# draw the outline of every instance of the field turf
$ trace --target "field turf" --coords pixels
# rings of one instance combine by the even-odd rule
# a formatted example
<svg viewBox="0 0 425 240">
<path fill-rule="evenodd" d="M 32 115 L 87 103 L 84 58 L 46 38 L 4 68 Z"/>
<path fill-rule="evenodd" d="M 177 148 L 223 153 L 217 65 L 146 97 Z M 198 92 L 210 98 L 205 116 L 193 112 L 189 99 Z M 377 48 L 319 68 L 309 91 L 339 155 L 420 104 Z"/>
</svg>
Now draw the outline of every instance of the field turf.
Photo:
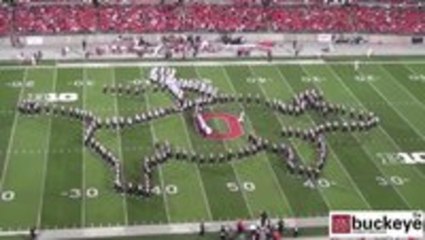
<svg viewBox="0 0 425 240">
<path fill-rule="evenodd" d="M 391 157 L 400 152 L 411 154 L 425 152 L 425 60 L 405 61 L 400 59 L 396 61 L 362 63 L 359 72 L 355 71 L 352 63 L 338 61 L 320 64 L 228 65 L 199 66 L 195 65 L 177 66 L 177 76 L 208 81 L 224 92 L 250 93 L 278 99 L 289 100 L 293 94 L 311 87 L 320 88 L 329 101 L 375 112 L 381 119 L 380 126 L 368 132 L 327 134 L 330 155 L 318 187 L 313 189 L 301 179 L 289 174 L 281 158 L 269 153 L 261 153 L 245 161 L 219 165 L 214 164 L 200 165 L 192 163 L 173 161 L 161 166 L 155 176 L 158 194 L 147 200 L 116 194 L 111 187 L 112 174 L 103 162 L 82 145 L 82 127 L 78 122 L 58 117 L 37 116 L 31 117 L 18 114 L 14 109 L 19 99 L 51 93 L 77 93 L 78 101 L 65 104 L 89 109 L 101 116 L 128 115 L 157 106 L 169 106 L 173 101 L 167 94 L 151 92 L 140 98 L 106 95 L 101 92 L 104 84 L 133 83 L 147 78 L 149 67 L 92 67 L 83 65 L 74 68 L 49 66 L 36 68 L 7 66 L 0 67 L 0 227 L 3 231 L 25 229 L 31 226 L 46 228 L 68 228 L 221 220 L 258 217 L 260 212 L 264 210 L 274 217 L 293 217 L 324 216 L 332 209 L 414 209 L 425 210 L 425 163 L 402 164 Z M 221 151 L 227 148 L 243 146 L 247 140 L 247 135 L 233 141 L 219 141 L 205 140 L 195 131 L 190 113 L 172 116 L 122 131 L 99 132 L 98 138 L 122 158 L 126 176 L 135 180 L 139 179 L 140 160 L 143 155 L 151 152 L 154 141 L 168 140 L 173 144 L 202 152 Z M 254 132 L 271 139 L 279 139 L 279 130 L 284 126 L 305 126 L 320 120 L 318 115 L 308 114 L 298 117 L 281 116 L 257 106 L 231 104 L 207 109 L 212 112 L 225 112 L 237 115 L 244 110 L 246 114 L 244 126 L 246 133 Z M 305 161 L 311 158 L 313 152 L 309 145 L 302 142 L 292 141 Z M 226 127 L 216 123 L 218 129 Z"/>
</svg>

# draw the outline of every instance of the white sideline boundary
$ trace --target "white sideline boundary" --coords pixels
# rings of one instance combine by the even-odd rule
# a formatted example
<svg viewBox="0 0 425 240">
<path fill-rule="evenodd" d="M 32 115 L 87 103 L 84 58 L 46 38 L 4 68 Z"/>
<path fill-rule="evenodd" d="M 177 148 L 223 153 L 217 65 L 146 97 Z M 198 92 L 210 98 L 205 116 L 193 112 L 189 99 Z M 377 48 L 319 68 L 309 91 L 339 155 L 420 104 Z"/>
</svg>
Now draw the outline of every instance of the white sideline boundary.
<svg viewBox="0 0 425 240">
<path fill-rule="evenodd" d="M 149 225 L 127 226 L 103 227 L 84 228 L 76 229 L 64 229 L 44 230 L 40 230 L 37 239 L 41 240 L 60 239 L 94 239 L 99 238 L 122 237 L 141 236 L 164 235 L 189 234 L 199 233 L 199 223 L 180 223 L 178 224 L 167 224 Z M 310 218 L 291 218 L 285 219 L 285 226 L 291 228 L 295 226 L 299 228 L 328 227 L 328 217 L 312 217 Z M 206 232 L 219 232 L 222 225 L 230 226 L 235 230 L 236 221 L 225 221 L 223 222 L 206 222 L 205 225 Z M 0 233 L 0 237 L 7 236 L 17 236 L 28 235 L 29 231 L 5 231 Z M 259 224 L 259 220 L 253 221 L 245 221 L 246 224 Z M 276 223 L 279 219 L 272 219 L 272 223 Z"/>
<path fill-rule="evenodd" d="M 68 68 L 81 67 L 97 68 L 110 67 L 125 67 L 129 66 L 142 67 L 148 67 L 165 66 L 163 65 L 172 66 L 218 66 L 224 66 L 222 65 L 231 66 L 258 65 L 279 65 L 283 64 L 292 65 L 297 65 L 301 64 L 310 65 L 315 65 L 328 64 L 332 65 L 347 64 L 354 64 L 354 60 L 350 61 L 346 60 L 338 61 L 326 61 L 323 59 L 298 59 L 300 60 L 292 59 L 286 60 L 275 60 L 271 62 L 263 60 L 245 60 L 241 61 L 229 60 L 210 60 L 212 61 L 205 60 L 191 61 L 193 60 L 179 62 L 175 61 L 142 62 L 102 62 L 80 63 L 57 63 L 56 67 Z M 388 60 L 389 61 L 381 60 L 383 61 L 378 60 L 374 61 L 360 61 L 360 64 L 425 64 L 425 60 L 398 61 Z"/>
<path fill-rule="evenodd" d="M 8 237 L 21 236 L 28 235 L 29 231 L 29 230 L 26 231 L 22 230 L 19 230 L 15 231 L 0 231 L 0 237 Z"/>
<path fill-rule="evenodd" d="M 167 66 L 212 66 L 235 65 L 264 65 L 287 64 L 323 64 L 327 62 L 321 59 L 305 59 L 303 60 L 278 60 L 269 62 L 262 60 L 246 60 L 242 61 L 226 60 L 211 60 L 185 61 L 177 62 L 179 61 L 167 61 L 145 62 L 103 62 L 81 63 L 59 63 L 55 66 L 60 67 L 79 67 L 84 66 L 96 68 L 109 67 L 132 66 L 144 67 Z"/>
<path fill-rule="evenodd" d="M 54 65 L 37 65 L 33 66 L 29 65 L 18 65 L 0 66 L 0 69 L 9 69 L 32 68 L 78 68 L 82 67 L 93 68 L 118 67 L 151 67 L 168 65 L 166 66 L 220 66 L 227 65 L 225 66 L 262 65 L 280 65 L 284 64 L 289 65 L 301 65 L 299 64 L 312 65 L 328 64 L 331 65 L 341 65 L 354 64 L 355 59 L 351 60 L 343 60 L 339 61 L 337 60 L 327 61 L 323 59 L 298 59 L 276 60 L 270 62 L 263 60 L 243 60 L 239 61 L 233 60 L 190 60 L 178 62 L 179 61 L 157 61 L 151 62 L 145 61 L 135 62 L 137 61 L 129 62 L 112 61 L 104 62 L 77 62 L 73 63 L 71 62 L 65 63 L 59 62 Z M 397 61 L 391 60 L 375 60 L 365 61 L 359 60 L 360 64 L 425 64 L 425 60 L 403 60 L 401 59 Z"/>
</svg>

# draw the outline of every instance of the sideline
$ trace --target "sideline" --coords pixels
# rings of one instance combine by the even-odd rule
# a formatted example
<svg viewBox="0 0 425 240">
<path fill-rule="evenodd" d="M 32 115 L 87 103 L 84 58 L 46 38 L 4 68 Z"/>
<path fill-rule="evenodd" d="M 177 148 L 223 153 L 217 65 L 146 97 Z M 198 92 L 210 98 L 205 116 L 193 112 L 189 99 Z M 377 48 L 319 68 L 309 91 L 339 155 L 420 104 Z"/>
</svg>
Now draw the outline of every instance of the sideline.
<svg viewBox="0 0 425 240">
<path fill-rule="evenodd" d="M 182 223 L 178 224 L 143 225 L 134 226 L 96 227 L 91 228 L 69 229 L 58 229 L 40 230 L 38 240 L 60 239 L 89 239 L 117 237 L 145 236 L 156 235 L 165 235 L 186 234 L 197 233 L 199 230 L 199 223 Z M 291 228 L 295 226 L 299 228 L 305 228 L 328 227 L 328 217 L 312 217 L 310 218 L 284 218 L 285 226 Z M 235 227 L 236 221 L 220 221 L 218 222 L 206 222 L 205 227 L 207 232 L 219 232 L 222 225 Z M 28 231 L 7 231 L 3 232 L 0 232 L 0 236 L 13 236 L 28 235 Z M 254 220 L 250 221 L 245 221 L 246 225 L 253 224 L 259 224 L 259 220 Z M 328 239 L 321 237 L 317 237 L 308 239 Z M 274 224 L 279 219 L 270 219 Z"/>
<path fill-rule="evenodd" d="M 168 66 L 220 66 L 227 65 L 231 66 L 256 65 L 280 65 L 284 64 L 291 65 L 297 65 L 301 64 L 310 65 L 319 65 L 323 64 L 336 65 L 341 65 L 354 64 L 355 60 L 338 60 L 326 61 L 326 59 L 303 59 L 275 60 L 271 62 L 268 62 L 264 60 L 244 60 L 240 61 L 230 60 L 192 60 L 177 62 L 179 61 L 162 61 L 148 62 L 144 61 L 138 62 L 122 62 L 118 61 L 102 62 L 73 62 L 64 63 L 59 62 L 54 65 L 37 65 L 33 66 L 29 65 L 16 65 L 0 66 L 0 69 L 10 69 L 33 68 L 79 68 L 83 67 L 94 68 L 117 67 L 150 67 L 167 65 Z M 425 60 L 376 60 L 370 59 L 372 60 L 359 60 L 359 64 L 425 64 Z"/>
</svg>

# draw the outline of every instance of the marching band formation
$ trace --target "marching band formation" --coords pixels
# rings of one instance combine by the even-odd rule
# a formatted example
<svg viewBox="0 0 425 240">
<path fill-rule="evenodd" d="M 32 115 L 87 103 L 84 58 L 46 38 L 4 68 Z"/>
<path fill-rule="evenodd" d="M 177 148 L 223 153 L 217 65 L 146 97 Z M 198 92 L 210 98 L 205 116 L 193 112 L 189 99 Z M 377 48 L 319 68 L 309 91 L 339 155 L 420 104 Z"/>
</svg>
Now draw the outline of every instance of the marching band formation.
<svg viewBox="0 0 425 240">
<path fill-rule="evenodd" d="M 150 86 L 156 91 L 167 91 L 176 99 L 176 104 L 168 107 L 151 109 L 128 117 L 112 117 L 103 119 L 86 110 L 73 107 L 60 106 L 29 100 L 23 100 L 18 105 L 19 112 L 28 115 L 34 115 L 43 114 L 63 117 L 81 121 L 84 127 L 83 140 L 86 147 L 103 159 L 115 174 L 114 187 L 118 192 L 136 196 L 151 196 L 153 187 L 153 172 L 158 165 L 166 163 L 170 159 L 191 161 L 199 163 L 223 163 L 238 159 L 243 159 L 263 151 L 269 151 L 279 155 L 283 158 L 290 173 L 306 177 L 313 180 L 318 178 L 325 165 L 328 153 L 325 134 L 330 132 L 367 131 L 379 124 L 379 119 L 373 112 L 358 111 L 353 108 L 348 108 L 343 105 L 330 103 L 325 100 L 322 92 L 315 89 L 309 89 L 295 95 L 290 103 L 275 99 L 263 99 L 260 95 L 219 93 L 218 89 L 207 83 L 196 80 L 185 80 L 176 78 L 176 70 L 172 68 L 157 67 L 150 70 Z M 121 160 L 109 149 L 96 139 L 96 131 L 103 129 L 110 129 L 119 130 L 141 124 L 147 124 L 154 120 L 185 111 L 193 111 L 193 116 L 202 134 L 207 135 L 212 133 L 212 129 L 208 126 L 201 113 L 204 106 L 210 106 L 216 104 L 223 104 L 234 102 L 259 105 L 285 115 L 299 116 L 308 110 L 317 112 L 323 116 L 334 115 L 345 115 L 350 117 L 351 121 L 327 121 L 305 129 L 285 127 L 281 130 L 281 136 L 287 138 L 297 138 L 313 145 L 316 151 L 316 156 L 312 164 L 308 165 L 302 162 L 294 149 L 290 144 L 280 143 L 274 143 L 267 139 L 253 134 L 248 134 L 248 144 L 238 149 L 228 149 L 224 152 L 204 154 L 165 143 L 155 143 L 153 155 L 141 156 L 141 181 L 137 184 L 124 180 Z M 135 96 L 145 93 L 148 89 L 139 85 L 120 85 L 114 86 L 104 86 L 102 91 L 106 94 L 123 94 Z M 185 92 L 195 92 L 199 97 L 192 99 L 186 97 Z"/>
</svg>

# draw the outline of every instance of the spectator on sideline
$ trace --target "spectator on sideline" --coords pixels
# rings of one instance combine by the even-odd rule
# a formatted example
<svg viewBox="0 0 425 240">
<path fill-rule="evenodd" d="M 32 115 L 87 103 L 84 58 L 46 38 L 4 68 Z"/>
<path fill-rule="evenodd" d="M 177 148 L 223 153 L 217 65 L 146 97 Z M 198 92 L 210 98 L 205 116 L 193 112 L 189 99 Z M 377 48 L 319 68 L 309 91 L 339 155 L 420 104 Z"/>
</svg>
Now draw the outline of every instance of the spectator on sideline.
<svg viewBox="0 0 425 240">
<path fill-rule="evenodd" d="M 205 225 L 203 221 L 200 223 L 199 235 L 202 236 L 206 235 L 205 234 Z"/>
<path fill-rule="evenodd" d="M 263 211 L 260 215 L 261 227 L 264 227 L 266 224 L 268 220 L 268 216 L 266 212 L 267 211 Z"/>
<path fill-rule="evenodd" d="M 295 238 L 299 236 L 299 230 L 297 226 L 295 225 L 293 229 L 293 237 Z"/>
<path fill-rule="evenodd" d="M 35 240 L 37 238 L 36 227 L 31 227 L 30 229 L 29 236 L 30 234 L 30 239 Z"/>
<path fill-rule="evenodd" d="M 224 225 L 222 225 L 220 229 L 220 239 L 222 240 L 226 240 L 228 235 L 227 231 Z"/>
<path fill-rule="evenodd" d="M 280 220 L 279 218 L 278 225 L 278 229 L 279 233 L 283 234 L 285 226 L 284 221 L 282 218 Z"/>
</svg>

